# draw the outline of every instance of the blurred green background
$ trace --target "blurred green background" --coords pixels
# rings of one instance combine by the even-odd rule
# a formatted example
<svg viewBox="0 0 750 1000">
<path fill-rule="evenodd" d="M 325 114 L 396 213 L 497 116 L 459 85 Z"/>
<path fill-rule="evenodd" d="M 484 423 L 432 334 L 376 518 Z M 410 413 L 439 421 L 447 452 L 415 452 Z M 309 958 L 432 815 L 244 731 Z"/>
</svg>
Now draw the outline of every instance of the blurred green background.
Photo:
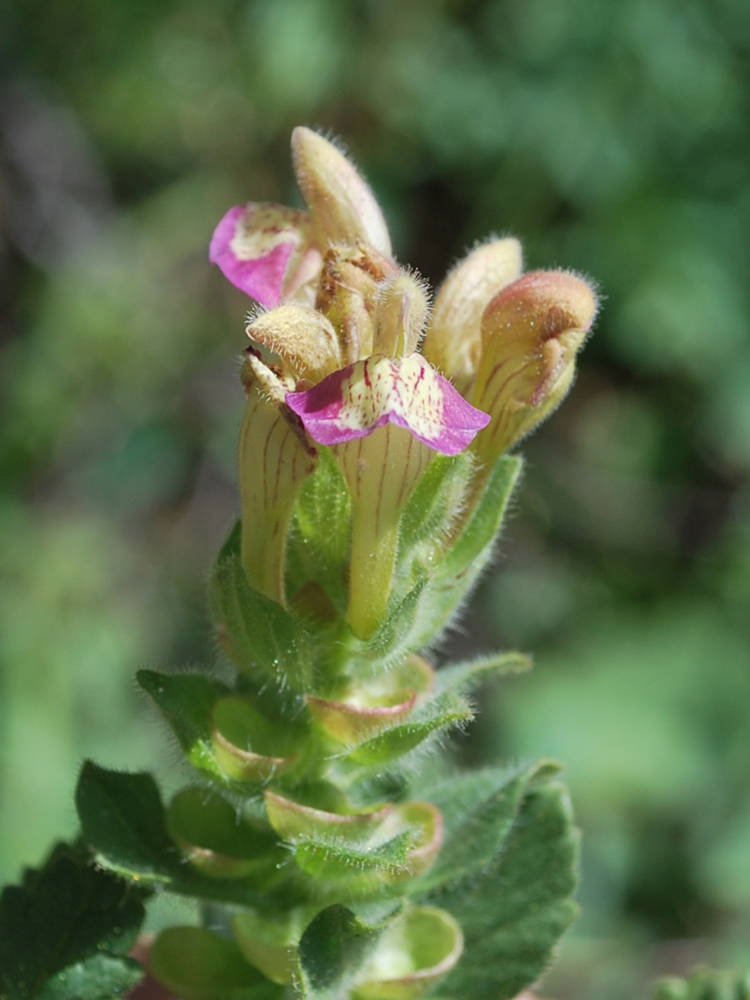
<svg viewBox="0 0 750 1000">
<path fill-rule="evenodd" d="M 134 688 L 135 667 L 208 662 L 214 655 L 203 598 L 206 570 L 237 510 L 233 448 L 242 406 L 235 359 L 244 345 L 243 318 L 248 302 L 205 262 L 212 227 L 228 206 L 249 199 L 297 203 L 287 151 L 290 129 L 301 122 L 342 136 L 386 207 L 398 255 L 436 283 L 465 248 L 491 231 L 519 235 L 530 267 L 566 266 L 596 277 L 605 306 L 570 400 L 526 446 L 527 471 L 495 569 L 487 576 L 449 652 L 514 645 L 536 653 L 535 673 L 484 691 L 474 733 L 456 744 L 466 761 L 549 755 L 565 760 L 579 822 L 585 830 L 581 918 L 543 992 L 561 998 L 633 998 L 649 974 L 681 971 L 698 961 L 750 965 L 750 725 L 750 6 L 743 0 L 5 0 L 0 5 L 0 321 L 2 404 L 0 467 L 0 882 L 39 859 L 53 836 L 73 831 L 72 789 L 83 756 L 121 767 L 175 769 L 177 755 Z"/>
</svg>

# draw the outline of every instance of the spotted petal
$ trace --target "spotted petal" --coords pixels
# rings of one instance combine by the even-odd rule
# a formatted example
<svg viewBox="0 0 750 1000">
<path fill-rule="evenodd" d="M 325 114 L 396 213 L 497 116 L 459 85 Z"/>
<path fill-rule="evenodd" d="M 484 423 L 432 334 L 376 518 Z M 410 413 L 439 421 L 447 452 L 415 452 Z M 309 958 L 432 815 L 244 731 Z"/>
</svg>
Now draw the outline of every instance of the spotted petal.
<svg viewBox="0 0 750 1000">
<path fill-rule="evenodd" d="M 250 203 L 229 210 L 219 223 L 212 237 L 209 252 L 210 261 L 217 264 L 230 282 L 264 306 L 271 308 L 278 305 L 283 295 L 289 296 L 317 274 L 322 259 L 313 245 L 311 223 L 307 213 L 269 203 Z"/>
<path fill-rule="evenodd" d="M 469 445 L 477 433 L 489 423 L 490 416 L 472 407 L 420 354 L 412 354 L 402 359 L 374 356 L 334 373 L 307 391 L 287 394 L 285 403 L 298 415 L 311 438 L 320 444 L 332 446 L 365 437 L 388 422 L 405 429 L 429 448 L 447 455 L 457 454 Z"/>
</svg>

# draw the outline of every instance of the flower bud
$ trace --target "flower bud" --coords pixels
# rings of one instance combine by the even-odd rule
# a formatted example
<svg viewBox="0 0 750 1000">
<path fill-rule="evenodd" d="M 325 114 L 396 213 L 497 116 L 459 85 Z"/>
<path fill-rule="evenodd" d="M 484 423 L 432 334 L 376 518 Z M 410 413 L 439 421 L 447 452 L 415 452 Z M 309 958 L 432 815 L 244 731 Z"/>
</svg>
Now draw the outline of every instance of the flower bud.
<svg viewBox="0 0 750 1000">
<path fill-rule="evenodd" d="M 321 248 L 342 244 L 353 244 L 358 240 L 364 241 L 386 256 L 391 256 L 391 247 L 387 226 L 379 206 L 371 190 L 348 159 L 331 143 L 306 127 L 296 127 L 292 135 L 292 156 L 298 184 L 312 217 L 317 240 Z"/>
<path fill-rule="evenodd" d="M 564 272 L 532 272 L 500 291 L 487 307 L 482 318 L 482 348 L 480 364 L 472 394 L 472 403 L 489 413 L 492 419 L 488 427 L 478 435 L 472 446 L 483 462 L 490 464 L 527 434 L 561 402 L 570 387 L 574 373 L 576 356 L 594 320 L 597 304 L 594 292 L 584 280 Z"/>
<path fill-rule="evenodd" d="M 317 383 L 341 366 L 341 356 L 336 332 L 330 322 L 320 313 L 310 307 L 295 305 L 285 305 L 268 312 L 259 314 L 246 326 L 246 332 L 249 337 L 283 359 L 295 377 Z"/>
<path fill-rule="evenodd" d="M 427 318 L 429 309 L 428 297 L 425 284 L 413 275 L 402 271 L 393 278 L 383 283 L 378 289 L 377 293 L 373 353 L 399 358 L 415 352 Z"/>
<path fill-rule="evenodd" d="M 253 589 L 285 605 L 284 566 L 287 537 L 295 499 L 300 486 L 313 472 L 317 463 L 317 455 L 295 416 L 285 405 L 284 396 L 291 386 L 251 355 L 243 370 L 243 379 L 248 395 L 239 441 L 239 473 L 242 503 L 241 561 L 248 582 Z"/>
<path fill-rule="evenodd" d="M 490 241 L 476 248 L 450 272 L 438 291 L 431 318 L 423 343 L 423 352 L 431 364 L 451 379 L 460 391 L 464 392 L 476 373 L 481 351 L 481 318 L 490 301 L 506 286 L 519 278 L 522 268 L 522 252 L 520 243 L 514 237 Z"/>
<path fill-rule="evenodd" d="M 303 300 L 314 297 L 312 285 L 320 270 L 321 256 L 313 244 L 313 229 L 309 214 L 278 205 L 265 203 L 250 203 L 229 210 L 215 229 L 209 249 L 209 261 L 217 264 L 230 282 L 264 306 L 271 308 L 278 305 L 282 297 L 297 296 Z"/>
</svg>

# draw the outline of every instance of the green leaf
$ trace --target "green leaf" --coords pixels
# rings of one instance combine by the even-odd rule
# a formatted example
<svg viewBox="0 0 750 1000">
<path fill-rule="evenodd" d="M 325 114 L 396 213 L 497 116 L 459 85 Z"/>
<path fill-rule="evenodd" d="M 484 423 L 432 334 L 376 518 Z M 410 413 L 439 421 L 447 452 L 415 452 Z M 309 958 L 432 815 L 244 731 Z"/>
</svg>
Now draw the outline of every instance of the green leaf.
<svg viewBox="0 0 750 1000">
<path fill-rule="evenodd" d="M 571 819 L 565 790 L 555 784 L 539 784 L 535 781 L 522 803 L 502 848 L 482 872 L 473 872 L 439 889 L 427 893 L 425 901 L 444 908 L 458 920 L 466 937 L 464 955 L 441 989 L 441 994 L 472 1000 L 492 995 L 497 1000 L 509 1000 L 538 979 L 550 961 L 556 942 L 575 917 L 577 908 L 571 897 L 575 887 L 578 837 Z"/>
<path fill-rule="evenodd" d="M 321 911 L 312 921 L 303 934 L 299 944 L 298 956 L 303 992 L 303 996 L 311 1000 L 349 1000 L 351 985 L 357 972 L 372 951 L 389 921 L 374 925 L 363 922 L 346 906 L 335 904 Z"/>
<path fill-rule="evenodd" d="M 119 1000 L 143 979 L 143 969 L 135 960 L 119 958 L 100 954 L 64 969 L 51 978 L 38 995 L 38 1000 L 113 1000 Z"/>
<path fill-rule="evenodd" d="M 466 722 L 472 718 L 471 708 L 465 700 L 450 692 L 433 699 L 407 722 L 396 726 L 363 743 L 344 758 L 347 762 L 364 766 L 375 766 L 385 764 L 395 760 L 412 751 L 429 737 L 439 731 Z"/>
<path fill-rule="evenodd" d="M 437 788 L 419 791 L 442 813 L 444 827 L 443 842 L 436 864 L 420 882 L 417 892 L 451 883 L 462 878 L 470 877 L 484 870 L 502 850 L 516 818 L 523 799 L 533 781 L 558 769 L 554 765 L 536 764 L 507 769 L 493 768 L 459 775 L 443 781 Z"/>
<path fill-rule="evenodd" d="M 493 542 L 501 527 L 503 517 L 521 468 L 520 459 L 507 455 L 498 462 L 487 486 L 471 516 L 453 543 L 446 550 L 442 533 L 437 533 L 434 541 L 417 546 L 412 552 L 414 558 L 409 575 L 417 578 L 418 584 L 406 597 L 410 602 L 408 619 L 399 628 L 400 643 L 392 642 L 392 651 L 401 655 L 418 651 L 435 642 L 436 637 L 448 624 L 470 591 L 492 555 Z M 411 578 L 407 575 L 401 586 Z"/>
<path fill-rule="evenodd" d="M 392 599 L 385 619 L 370 639 L 360 644 L 359 657 L 370 673 L 374 673 L 376 668 L 384 668 L 400 659 L 417 648 L 410 639 L 416 619 L 422 595 L 429 582 L 427 575 L 423 574 L 405 595 L 399 599 Z"/>
<path fill-rule="evenodd" d="M 119 874 L 147 884 L 160 884 L 176 893 L 203 899 L 238 903 L 263 909 L 268 905 L 268 897 L 255 890 L 253 881 L 214 879 L 203 875 L 188 865 L 167 831 L 165 812 L 157 786 L 152 777 L 146 773 L 132 774 L 108 771 L 88 761 L 82 770 L 76 794 L 76 802 L 85 840 L 96 853 L 98 863 Z"/>
<path fill-rule="evenodd" d="M 530 656 L 516 652 L 493 654 L 441 668 L 436 675 L 436 688 L 438 692 L 453 691 L 466 694 L 485 681 L 492 678 L 522 673 L 531 669 L 532 663 Z"/>
<path fill-rule="evenodd" d="M 181 855 L 167 832 L 164 821 L 164 810 L 158 789 L 152 777 L 145 773 L 131 774 L 111 771 L 101 768 L 89 761 L 84 764 L 76 792 L 76 803 L 84 837 L 87 843 L 96 849 L 100 861 L 111 869 L 125 875 L 149 876 L 155 880 L 166 879 L 182 865 Z"/>
<path fill-rule="evenodd" d="M 406 505 L 400 519 L 399 532 L 399 561 L 409 560 L 420 542 L 428 541 L 434 547 L 435 538 L 442 535 L 462 504 L 472 467 L 472 458 L 467 451 L 452 457 L 441 455 L 435 456 L 422 476 Z"/>
<path fill-rule="evenodd" d="M 659 980 L 655 983 L 653 993 L 654 1000 L 750 1000 L 750 974 L 740 974 L 728 971 L 717 971 L 706 968 L 696 968 L 686 979 L 674 978 L 667 978 Z"/>
<path fill-rule="evenodd" d="M 436 577 L 439 581 L 452 580 L 456 575 L 472 571 L 468 574 L 473 578 L 484 565 L 492 542 L 499 531 L 511 495 L 519 477 L 522 466 L 522 460 L 515 456 L 504 456 L 499 460 L 475 509 L 454 543 L 439 564 Z"/>
<path fill-rule="evenodd" d="M 211 735 L 212 728 L 211 713 L 215 702 L 229 691 L 226 686 L 217 684 L 201 674 L 164 674 L 144 669 L 137 672 L 137 682 L 153 699 L 172 728 L 190 763 L 198 769 L 207 772 L 226 784 L 226 779 L 216 762 Z"/>
<path fill-rule="evenodd" d="M 82 850 L 59 844 L 41 870 L 27 873 L 23 886 L 8 886 L 0 897 L 0 997 L 15 1000 L 65 1000 L 84 997 L 88 1000 L 103 1000 L 123 994 L 142 978 L 142 970 L 136 962 L 125 957 L 133 945 L 144 916 L 140 894 L 121 880 L 93 865 L 90 856 Z"/>
<path fill-rule="evenodd" d="M 247 746 L 262 747 L 275 741 L 279 746 L 278 752 L 290 753 L 298 747 L 292 745 L 300 736 L 299 720 L 283 720 L 268 699 L 257 692 L 247 692 L 241 697 L 227 697 L 231 689 L 198 673 L 164 674 L 149 670 L 142 670 L 137 673 L 138 683 L 154 700 L 177 737 L 191 765 L 222 787 L 243 796 L 258 796 L 268 777 L 262 773 L 254 775 L 250 766 L 244 767 L 232 757 L 231 737 L 235 736 L 240 755 Z M 255 720 L 257 724 L 253 733 L 240 725 L 243 719 Z M 278 761 L 272 760 L 268 766 L 278 770 Z M 220 741 L 217 746 L 215 729 L 219 730 Z M 259 771 L 264 758 L 258 756 Z"/>
<path fill-rule="evenodd" d="M 413 840 L 411 832 L 405 831 L 376 846 L 356 845 L 317 840 L 313 838 L 298 841 L 294 850 L 295 859 L 300 868 L 309 875 L 326 880 L 349 880 L 352 893 L 356 893 L 364 876 L 367 884 L 363 887 L 368 891 L 379 883 L 373 883 L 366 877 L 375 874 L 396 877 L 405 870 Z"/>
<path fill-rule="evenodd" d="M 216 565 L 212 576 L 210 593 L 212 610 L 220 632 L 220 637 L 226 651 L 239 670 L 262 682 L 272 679 L 282 691 L 287 687 L 298 693 L 313 689 L 313 671 L 314 638 L 299 620 L 274 601 L 255 591 L 248 585 L 238 554 L 227 556 Z"/>
<path fill-rule="evenodd" d="M 330 449 L 320 448 L 319 463 L 314 473 L 301 485 L 296 504 L 287 549 L 287 575 L 289 590 L 292 594 L 310 580 L 317 582 L 342 611 L 346 608 L 347 596 L 344 571 L 348 557 L 351 516 L 351 499 L 342 474 Z"/>
</svg>

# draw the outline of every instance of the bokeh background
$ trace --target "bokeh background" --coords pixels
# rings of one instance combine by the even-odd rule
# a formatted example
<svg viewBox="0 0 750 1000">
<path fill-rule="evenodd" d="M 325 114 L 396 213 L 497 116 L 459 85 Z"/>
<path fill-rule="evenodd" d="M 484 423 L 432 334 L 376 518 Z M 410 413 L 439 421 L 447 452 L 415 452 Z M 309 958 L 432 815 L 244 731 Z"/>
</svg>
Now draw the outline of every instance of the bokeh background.
<svg viewBox="0 0 750 1000">
<path fill-rule="evenodd" d="M 214 656 L 203 596 L 207 567 L 237 511 L 233 448 L 242 406 L 236 378 L 246 302 L 205 260 L 211 229 L 228 206 L 249 199 L 297 203 L 288 155 L 290 129 L 301 122 L 342 136 L 377 191 L 390 220 L 398 255 L 436 283 L 464 249 L 491 231 L 519 235 L 530 267 L 566 266 L 596 277 L 605 306 L 570 400 L 526 446 L 527 471 L 497 564 L 484 581 L 451 650 L 517 647 L 536 652 L 535 673 L 482 692 L 480 721 L 456 749 L 468 762 L 545 755 L 565 760 L 578 818 L 585 832 L 581 918 L 543 992 L 561 998 L 618 1000 L 642 995 L 645 978 L 703 961 L 750 966 L 750 5 L 740 0 L 5 0 L 0 5 L 0 317 L 2 416 L 0 447 L 0 882 L 40 859 L 52 837 L 73 832 L 72 790 L 82 757 L 129 768 L 175 766 L 167 740 L 133 686 L 135 667 L 206 662 Z"/>
</svg>

